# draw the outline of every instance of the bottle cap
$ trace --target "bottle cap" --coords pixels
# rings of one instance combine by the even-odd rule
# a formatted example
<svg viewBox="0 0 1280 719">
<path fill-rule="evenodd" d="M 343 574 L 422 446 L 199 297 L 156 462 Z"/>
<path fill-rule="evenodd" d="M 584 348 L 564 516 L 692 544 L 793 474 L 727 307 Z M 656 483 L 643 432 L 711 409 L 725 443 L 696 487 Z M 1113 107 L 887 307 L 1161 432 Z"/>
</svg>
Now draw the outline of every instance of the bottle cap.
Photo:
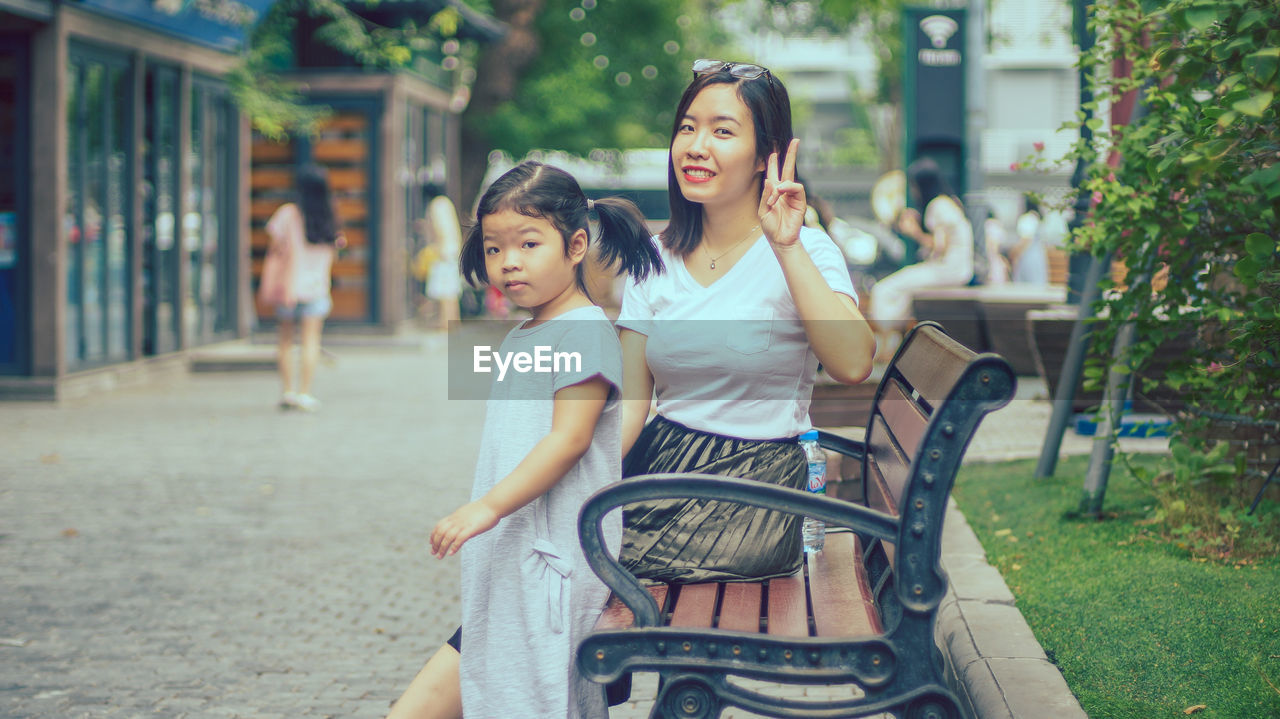
<svg viewBox="0 0 1280 719">
<path fill-rule="evenodd" d="M 817 441 L 819 438 L 818 430 L 814 429 L 810 429 L 802 434 L 799 439 L 802 441 L 811 440 Z"/>
</svg>

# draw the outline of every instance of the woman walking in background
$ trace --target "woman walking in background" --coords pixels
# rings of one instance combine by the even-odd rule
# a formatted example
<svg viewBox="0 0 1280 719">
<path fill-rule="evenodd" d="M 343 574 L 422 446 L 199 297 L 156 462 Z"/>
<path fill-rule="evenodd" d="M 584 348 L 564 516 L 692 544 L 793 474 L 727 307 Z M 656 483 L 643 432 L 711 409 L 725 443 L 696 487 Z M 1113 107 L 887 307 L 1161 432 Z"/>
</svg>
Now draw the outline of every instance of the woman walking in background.
<svg viewBox="0 0 1280 719">
<path fill-rule="evenodd" d="M 297 177 L 297 203 L 287 203 L 278 208 L 266 225 L 271 243 L 263 270 L 259 293 L 260 302 L 276 308 L 278 347 L 277 363 L 282 383 L 280 408 L 316 411 L 321 403 L 310 393 L 320 353 L 320 342 L 324 322 L 332 307 L 330 290 L 332 266 L 336 251 L 346 244 L 335 214 L 326 170 L 309 164 L 299 169 Z M 295 326 L 300 327 L 301 354 L 296 384 L 291 356 Z"/>
</svg>

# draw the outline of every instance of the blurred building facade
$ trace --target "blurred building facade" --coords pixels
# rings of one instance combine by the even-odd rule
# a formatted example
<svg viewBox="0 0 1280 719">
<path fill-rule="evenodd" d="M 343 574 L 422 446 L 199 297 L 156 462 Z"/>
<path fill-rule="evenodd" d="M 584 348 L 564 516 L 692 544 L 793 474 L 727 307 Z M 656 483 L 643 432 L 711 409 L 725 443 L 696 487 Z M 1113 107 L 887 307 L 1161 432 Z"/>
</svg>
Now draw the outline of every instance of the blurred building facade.
<svg viewBox="0 0 1280 719">
<path fill-rule="evenodd" d="M 70 397 L 185 370 L 191 350 L 248 335 L 253 329 L 254 248 L 262 239 L 251 232 L 269 212 L 260 201 L 279 202 L 262 186 L 281 182 L 281 175 L 260 179 L 250 171 L 258 142 L 233 101 L 226 78 L 240 60 L 246 23 L 264 12 L 272 0 L 139 1 L 133 0 L 0 0 L 0 339 L 0 398 L 49 400 Z M 460 108 L 450 90 L 431 89 L 428 81 L 389 76 L 365 78 L 349 71 L 330 78 L 316 77 L 309 91 L 313 101 L 336 100 L 339 141 L 365 131 L 366 184 L 352 200 L 363 228 L 375 228 L 364 244 L 377 267 L 368 271 L 365 308 L 354 323 L 389 328 L 405 316 L 404 248 L 418 210 L 420 188 L 435 178 L 457 177 L 456 156 L 447 150 Z M 324 160 L 309 145 L 293 158 Z M 361 118 L 363 130 L 350 124 L 352 111 Z M 445 5 L 449 0 L 422 0 L 413 4 Z"/>
<path fill-rule="evenodd" d="M 11 248 L 0 263 L 0 345 L 0 396 L 50 399 L 126 382 L 174 364 L 163 360 L 193 347 L 242 335 L 247 329 L 237 310 L 240 289 L 245 286 L 241 249 L 244 221 L 245 126 L 224 82 L 244 37 L 238 23 L 260 12 L 263 6 L 232 2 L 132 4 L 116 0 L 63 3 L 40 0 L 0 0 L 0 27 L 4 27 L 0 81 L 0 113 L 6 126 L 0 168 L 0 216 Z"/>
</svg>

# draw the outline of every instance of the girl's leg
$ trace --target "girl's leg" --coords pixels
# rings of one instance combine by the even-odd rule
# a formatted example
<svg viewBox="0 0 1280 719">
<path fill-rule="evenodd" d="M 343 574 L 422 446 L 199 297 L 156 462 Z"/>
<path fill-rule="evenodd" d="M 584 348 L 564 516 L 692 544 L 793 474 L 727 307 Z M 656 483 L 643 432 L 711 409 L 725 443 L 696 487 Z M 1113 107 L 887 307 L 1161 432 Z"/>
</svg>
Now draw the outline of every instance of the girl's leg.
<svg viewBox="0 0 1280 719">
<path fill-rule="evenodd" d="M 415 677 L 407 689 L 393 705 L 386 719 L 462 719 L 462 710 L 459 673 L 460 655 L 453 647 L 446 644 L 437 651 Z"/>
<path fill-rule="evenodd" d="M 288 395 L 293 392 L 293 374 L 290 354 L 292 350 L 294 329 L 294 323 L 292 319 L 278 318 L 278 343 L 277 364 L 284 394 Z"/>
<path fill-rule="evenodd" d="M 299 394 L 310 395 L 312 382 L 320 354 L 321 338 L 324 320 L 324 316 L 303 316 L 301 320 L 301 367 L 299 389 Z"/>
</svg>

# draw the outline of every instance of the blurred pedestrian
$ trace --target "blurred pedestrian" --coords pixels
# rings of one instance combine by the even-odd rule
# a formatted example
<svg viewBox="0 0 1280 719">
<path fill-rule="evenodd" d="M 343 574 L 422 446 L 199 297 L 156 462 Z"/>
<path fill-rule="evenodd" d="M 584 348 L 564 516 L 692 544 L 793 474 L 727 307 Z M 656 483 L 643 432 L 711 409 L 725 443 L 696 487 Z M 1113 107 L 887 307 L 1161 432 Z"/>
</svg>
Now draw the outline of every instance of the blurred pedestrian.
<svg viewBox="0 0 1280 719">
<path fill-rule="evenodd" d="M 1009 234 L 1004 225 L 989 207 L 986 212 L 987 216 L 982 225 L 983 240 L 982 245 L 987 262 L 987 271 L 985 284 L 992 285 L 999 285 L 1008 284 L 1010 277 L 1010 269 L 1009 264 L 1003 253 L 1003 249 L 1009 242 Z"/>
<path fill-rule="evenodd" d="M 1014 282 L 1044 285 L 1048 283 L 1048 261 L 1043 232 L 1047 228 L 1041 215 L 1039 205 L 1035 198 L 1028 194 L 1025 199 L 1025 211 L 1018 219 L 1015 227 L 1016 240 L 1008 252 L 1012 269 L 1012 278 Z"/>
<path fill-rule="evenodd" d="M 282 385 L 279 405 L 282 409 L 317 410 L 321 404 L 311 393 L 315 371 L 320 355 L 320 344 L 324 321 L 332 309 L 331 288 L 331 272 L 336 250 L 345 246 L 345 238 L 334 210 L 327 172 L 314 164 L 299 168 L 296 179 L 296 202 L 285 203 L 274 212 L 265 227 L 272 241 L 263 268 L 259 292 L 261 302 L 275 308 L 277 320 L 277 364 Z M 301 353 L 296 382 L 291 356 L 296 328 L 300 328 Z"/>
<path fill-rule="evenodd" d="M 959 198 L 954 193 L 935 161 L 926 157 L 915 161 L 907 169 L 908 188 L 916 206 L 924 208 L 923 218 L 914 207 L 903 208 L 897 219 L 895 229 L 919 244 L 922 261 L 905 267 L 882 279 L 872 288 L 870 314 L 878 333 L 877 360 L 887 361 L 896 349 L 903 328 L 911 315 L 911 304 L 915 290 L 930 287 L 967 285 L 974 276 L 974 250 L 973 233 Z"/>
<path fill-rule="evenodd" d="M 623 198 L 588 199 L 569 173 L 540 163 L 525 161 L 496 180 L 479 201 L 476 220 L 461 250 L 462 273 L 470 282 L 496 287 L 531 316 L 504 339 L 497 358 L 545 350 L 555 355 L 577 355 L 577 362 L 556 363 L 551 369 L 496 374 L 487 407 L 471 501 L 441 520 L 430 534 L 431 553 L 439 559 L 462 551 L 462 626 L 430 659 L 393 707 L 390 718 L 493 717 L 552 717 L 595 719 L 607 713 L 603 688 L 579 676 L 572 658 L 577 644 L 596 622 L 609 589 L 592 573 L 578 541 L 577 518 L 582 504 L 594 492 L 621 478 L 620 442 L 622 358 L 618 337 L 606 315 L 589 297 L 583 267 L 590 243 L 588 216 L 593 210 L 599 219 L 598 247 L 609 265 L 640 278 L 662 267 L 637 205 Z M 616 515 L 607 530 L 615 553 L 621 528 Z"/>
<path fill-rule="evenodd" d="M 460 320 L 459 302 L 462 286 L 459 264 L 462 236 L 456 208 L 448 196 L 441 193 L 435 195 L 427 206 L 427 221 L 430 247 L 435 250 L 428 274 L 426 292 L 427 298 L 437 304 L 436 329 L 449 330 L 450 323 Z"/>
</svg>

